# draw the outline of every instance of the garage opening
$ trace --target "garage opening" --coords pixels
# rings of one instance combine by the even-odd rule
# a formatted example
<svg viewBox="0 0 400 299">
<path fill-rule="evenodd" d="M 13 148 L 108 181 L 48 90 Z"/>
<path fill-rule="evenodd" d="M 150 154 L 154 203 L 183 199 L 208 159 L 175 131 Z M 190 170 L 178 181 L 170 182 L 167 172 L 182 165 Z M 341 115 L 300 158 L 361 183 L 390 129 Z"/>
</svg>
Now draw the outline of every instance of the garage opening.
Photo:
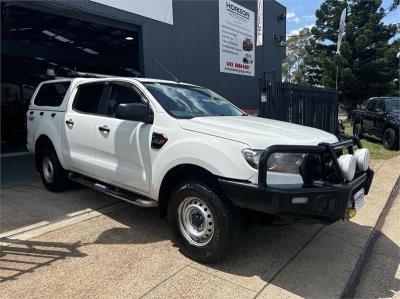
<svg viewBox="0 0 400 299">
<path fill-rule="evenodd" d="M 18 6 L 11 3 L 1 2 L 1 18 L 2 22 L 1 35 L 1 62 L 1 133 L 2 153 L 8 149 L 25 144 L 25 115 L 29 101 L 37 85 L 42 81 L 62 77 L 74 77 L 79 72 L 126 76 L 139 76 L 141 72 L 139 57 L 139 34 L 140 28 L 132 25 L 130 30 L 112 27 L 99 23 L 91 22 Z"/>
</svg>

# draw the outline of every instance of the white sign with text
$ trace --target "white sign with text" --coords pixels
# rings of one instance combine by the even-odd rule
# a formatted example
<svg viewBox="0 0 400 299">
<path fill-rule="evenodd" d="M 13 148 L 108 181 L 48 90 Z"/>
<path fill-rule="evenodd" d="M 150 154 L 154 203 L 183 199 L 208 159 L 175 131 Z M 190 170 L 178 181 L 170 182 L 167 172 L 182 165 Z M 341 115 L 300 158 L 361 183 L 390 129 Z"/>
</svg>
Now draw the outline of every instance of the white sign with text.
<svg viewBox="0 0 400 299">
<path fill-rule="evenodd" d="M 254 76 L 255 54 L 254 46 L 255 30 L 255 21 L 254 12 L 229 0 L 219 0 L 219 30 L 220 62 L 220 72 L 230 73 L 249 76 Z"/>
</svg>

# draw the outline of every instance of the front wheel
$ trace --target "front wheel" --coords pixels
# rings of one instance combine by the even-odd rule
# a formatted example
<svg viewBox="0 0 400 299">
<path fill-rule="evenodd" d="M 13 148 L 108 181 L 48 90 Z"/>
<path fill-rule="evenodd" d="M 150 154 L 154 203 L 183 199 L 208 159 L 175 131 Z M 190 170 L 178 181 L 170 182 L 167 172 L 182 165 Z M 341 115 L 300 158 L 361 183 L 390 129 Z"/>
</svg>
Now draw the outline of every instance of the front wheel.
<svg viewBox="0 0 400 299">
<path fill-rule="evenodd" d="M 388 128 L 384 131 L 383 138 L 383 144 L 386 149 L 393 150 L 398 148 L 399 142 L 394 129 L 392 128 Z"/>
<path fill-rule="evenodd" d="M 225 258 L 233 246 L 234 241 L 238 236 L 240 232 L 240 223 L 239 214 L 234 207 L 229 204 L 224 202 L 219 195 L 208 186 L 202 183 L 194 181 L 190 181 L 182 184 L 177 187 L 173 193 L 168 205 L 168 220 L 174 241 L 181 249 L 184 254 L 193 259 L 205 263 L 214 263 Z"/>
</svg>

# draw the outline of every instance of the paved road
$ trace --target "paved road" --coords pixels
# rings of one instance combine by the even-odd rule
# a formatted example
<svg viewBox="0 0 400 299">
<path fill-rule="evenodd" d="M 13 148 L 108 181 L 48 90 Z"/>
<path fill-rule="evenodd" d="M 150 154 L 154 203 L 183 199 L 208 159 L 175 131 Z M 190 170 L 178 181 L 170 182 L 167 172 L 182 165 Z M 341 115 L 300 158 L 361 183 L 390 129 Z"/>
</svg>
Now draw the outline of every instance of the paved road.
<svg viewBox="0 0 400 299">
<path fill-rule="evenodd" d="M 72 184 L 71 188 L 61 194 L 52 193 L 45 190 L 36 171 L 34 166 L 33 155 L 23 155 L 9 156 L 1 158 L 1 180 L 0 219 L 0 234 L 5 232 L 40 223 L 44 224 L 65 218 L 74 213 L 87 209 L 97 209 L 118 202 L 117 200 L 94 191 Z"/>
<path fill-rule="evenodd" d="M 356 262 L 384 206 L 398 175 L 393 169 L 400 170 L 400 158 L 386 163 L 380 162 L 374 163 L 376 179 L 365 206 L 353 221 L 343 225 L 338 223 L 330 226 L 312 225 L 296 225 L 280 227 L 254 226 L 245 231 L 239 246 L 228 260 L 213 266 L 202 265 L 185 258 L 171 242 L 165 219 L 160 219 L 156 210 L 147 210 L 124 204 L 117 209 L 83 221 L 71 222 L 56 227 L 39 236 L 26 238 L 24 234 L 2 239 L 4 246 L 0 255 L 0 298 L 85 297 L 98 298 L 139 297 L 158 298 L 163 297 L 230 298 L 323 297 L 338 297 L 344 289 Z M 37 180 L 28 185 L 30 189 L 27 193 L 25 184 L 13 185 L 2 190 L 2 203 L 8 210 L 2 209 L 2 217 L 9 217 L 5 224 L 15 218 L 25 218 L 37 212 L 39 216 L 30 222 L 60 217 L 70 214 L 69 202 L 78 202 L 78 208 L 85 207 L 103 197 L 99 194 L 85 189 L 72 190 L 61 194 L 47 193 Z M 376 291 L 375 296 L 382 297 L 396 287 L 392 278 L 398 269 L 398 263 L 387 264 L 386 272 L 391 279 Z M 381 238 L 392 253 L 400 249 L 390 236 L 383 233 Z M 21 212 L 17 215 L 12 203 L 16 203 Z M 36 201 L 37 209 L 32 205 L 26 205 L 30 201 Z M 41 214 L 42 210 L 48 210 L 50 214 Z M 60 210 L 53 207 L 65 204 Z"/>
<path fill-rule="evenodd" d="M 372 252 L 365 267 L 355 294 L 356 298 L 400 297 L 400 248 L 392 245 L 392 241 L 400 246 L 400 184 L 395 191 L 395 198 L 392 206 L 389 211 L 382 228 L 378 234 L 378 238 L 375 242 L 372 248 Z"/>
<path fill-rule="evenodd" d="M 14 155 L 9 156 L 1 157 L 1 182 L 2 188 L 7 186 L 20 184 L 38 179 L 38 175 L 35 170 L 34 160 L 32 155 L 28 153 L 19 153 Z"/>
</svg>

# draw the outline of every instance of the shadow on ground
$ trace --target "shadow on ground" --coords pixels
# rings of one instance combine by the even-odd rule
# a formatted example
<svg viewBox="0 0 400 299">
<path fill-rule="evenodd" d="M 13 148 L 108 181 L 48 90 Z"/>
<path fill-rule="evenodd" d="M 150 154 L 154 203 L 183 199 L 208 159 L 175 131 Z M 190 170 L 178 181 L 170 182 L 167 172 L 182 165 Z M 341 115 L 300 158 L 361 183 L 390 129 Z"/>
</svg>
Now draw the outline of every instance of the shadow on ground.
<svg viewBox="0 0 400 299">
<path fill-rule="evenodd" d="M 8 243 L 8 246 L 2 246 L 0 249 L 0 270 L 2 274 L 0 277 L 0 282 L 4 282 L 10 280 L 15 280 L 20 276 L 29 273 L 31 273 L 42 267 L 49 266 L 55 262 L 70 257 L 74 257 L 81 258 L 87 255 L 80 252 L 79 248 L 83 245 L 78 242 L 71 244 L 67 243 L 34 241 L 27 241 L 4 238 L 0 241 L 4 243 Z"/>
<path fill-rule="evenodd" d="M 341 225 L 343 231 L 334 230 L 332 226 L 310 225 L 293 225 L 280 227 L 264 226 L 252 226 L 245 231 L 240 240 L 240 244 L 225 261 L 215 265 L 202 265 L 195 263 L 191 265 L 204 271 L 230 281 L 245 279 L 259 281 L 258 291 L 266 284 L 276 286 L 301 297 L 325 297 L 334 292 L 334 287 L 345 284 L 364 243 L 360 241 L 359 237 L 369 235 L 371 228 L 350 222 L 345 225 Z M 1 254 L 0 263 L 8 262 L 6 270 L 10 270 L 10 264 L 15 263 L 15 273 L 1 280 L 15 279 L 24 274 L 33 272 L 40 267 L 48 266 L 57 261 L 68 258 L 83 258 L 87 255 L 81 252 L 82 247 L 87 245 L 104 246 L 99 250 L 107 250 L 107 245 L 112 244 L 131 245 L 156 243 L 169 239 L 170 235 L 167 228 L 167 220 L 158 218 L 158 211 L 154 209 L 141 209 L 127 205 L 121 209 L 108 213 L 107 216 L 120 223 L 122 227 L 114 227 L 100 233 L 95 241 L 90 243 L 61 243 L 9 240 L 2 240 L 6 242 L 19 243 L 4 248 Z M 400 281 L 394 277 L 400 262 L 397 255 L 397 262 L 388 266 L 386 278 L 391 281 L 385 289 L 377 285 L 380 290 L 378 297 L 393 297 L 392 291 L 400 291 Z M 387 252 L 398 253 L 399 247 L 384 235 L 380 235 L 384 240 Z M 43 258 L 42 262 L 30 262 L 38 257 Z M 23 270 L 19 270 L 20 264 L 24 265 Z M 167 254 L 164 259 L 168 259 Z"/>
<path fill-rule="evenodd" d="M 88 209 L 95 210 L 121 201 L 116 199 L 73 183 L 71 183 L 68 189 L 61 193 L 53 193 L 46 190 L 40 181 L 36 180 L 31 182 L 10 186 L 2 189 L 0 203 L 1 207 L 0 212 L 0 234 L 44 221 L 53 222 L 66 218 L 69 214 Z"/>
</svg>

